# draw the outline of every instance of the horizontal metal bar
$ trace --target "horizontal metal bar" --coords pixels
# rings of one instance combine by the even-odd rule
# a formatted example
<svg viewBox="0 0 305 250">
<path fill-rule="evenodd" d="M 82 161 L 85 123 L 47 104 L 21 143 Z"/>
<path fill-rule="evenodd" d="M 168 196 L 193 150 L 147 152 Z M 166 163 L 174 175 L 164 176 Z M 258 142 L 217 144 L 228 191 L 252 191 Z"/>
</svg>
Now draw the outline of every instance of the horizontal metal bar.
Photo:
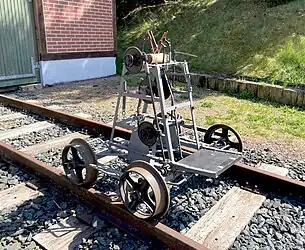
<svg viewBox="0 0 305 250">
<path fill-rule="evenodd" d="M 186 102 L 181 103 L 168 107 L 166 107 L 166 111 L 164 112 L 169 112 L 173 110 L 185 107 L 190 106 L 190 101 L 188 101 Z"/>
<path fill-rule="evenodd" d="M 5 76 L 0 76 L 0 81 L 9 80 L 19 79 L 26 78 L 36 77 L 36 74 L 25 74 L 21 75 L 17 75 Z"/>
<path fill-rule="evenodd" d="M 125 96 L 127 97 L 139 99 L 143 100 L 152 101 L 152 100 L 151 96 L 140 94 L 133 93 L 127 92 L 125 92 L 120 95 Z M 158 102 L 159 100 L 159 98 L 158 97 L 154 97 L 155 102 Z"/>
</svg>

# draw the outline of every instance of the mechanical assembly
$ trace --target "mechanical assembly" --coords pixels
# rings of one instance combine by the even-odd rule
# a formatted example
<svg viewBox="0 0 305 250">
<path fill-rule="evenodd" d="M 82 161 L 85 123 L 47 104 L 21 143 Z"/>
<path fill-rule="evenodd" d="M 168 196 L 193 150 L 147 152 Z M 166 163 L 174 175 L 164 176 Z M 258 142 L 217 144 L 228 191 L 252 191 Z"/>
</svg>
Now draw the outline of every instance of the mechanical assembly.
<svg viewBox="0 0 305 250">
<path fill-rule="evenodd" d="M 146 53 L 135 47 L 129 47 L 125 52 L 119 93 L 115 110 L 111 136 L 109 140 L 109 146 L 102 155 L 117 155 L 125 159 L 129 165 L 119 171 L 112 168 L 110 164 L 103 164 L 97 160 L 102 154 L 95 154 L 87 142 L 81 139 L 74 139 L 64 149 L 62 153 L 62 160 L 64 169 L 67 176 L 74 184 L 89 188 L 95 183 L 99 171 L 119 179 L 119 196 L 127 210 L 137 217 L 143 219 L 160 219 L 168 212 L 170 204 L 170 186 L 179 185 L 188 181 L 192 175 L 200 175 L 213 178 L 217 177 L 241 159 L 241 153 L 243 149 L 242 141 L 238 133 L 228 125 L 222 124 L 213 125 L 200 135 L 195 120 L 195 108 L 193 99 L 190 73 L 187 61 L 177 61 L 174 56 L 178 54 L 188 55 L 181 52 L 172 52 L 170 42 L 166 39 L 167 31 L 163 35 L 158 45 L 155 41 L 152 32 L 149 32 L 152 53 Z M 121 106 L 123 115 L 127 108 L 127 98 L 134 98 L 138 102 L 136 114 L 119 121 L 119 113 Z M 126 79 L 127 75 L 139 75 L 143 76 L 138 85 L 136 91 L 130 91 Z M 125 127 L 131 131 L 131 138 L 127 140 L 115 136 L 115 126 Z M 176 71 L 180 72 L 184 79 L 183 83 L 179 83 L 181 88 L 177 89 L 175 81 L 171 77 L 177 75 Z M 178 112 L 179 109 L 189 110 L 189 125 Z M 176 95 L 185 96 L 177 101 Z"/>
</svg>

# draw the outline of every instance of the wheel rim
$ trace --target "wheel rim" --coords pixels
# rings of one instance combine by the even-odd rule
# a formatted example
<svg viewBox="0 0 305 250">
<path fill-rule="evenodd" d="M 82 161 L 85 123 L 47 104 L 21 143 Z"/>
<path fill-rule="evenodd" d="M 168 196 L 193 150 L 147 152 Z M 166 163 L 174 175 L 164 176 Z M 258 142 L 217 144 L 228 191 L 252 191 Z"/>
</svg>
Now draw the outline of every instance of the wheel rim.
<svg viewBox="0 0 305 250">
<path fill-rule="evenodd" d="M 142 161 L 135 161 L 129 165 L 123 174 L 120 179 L 120 194 L 125 207 L 133 214 L 137 217 L 143 219 L 159 219 L 163 217 L 167 212 L 169 208 L 170 202 L 170 196 L 166 184 L 164 180 L 158 171 L 152 166 L 146 162 Z"/>
<path fill-rule="evenodd" d="M 90 164 L 96 164 L 95 156 L 90 146 L 85 140 L 76 138 L 72 140 L 69 145 L 64 148 L 62 154 L 62 164 L 66 175 L 71 182 L 77 185 L 85 187 L 89 187 L 97 180 L 98 171 L 90 166 Z"/>
<path fill-rule="evenodd" d="M 238 152 L 242 152 L 243 150 L 243 144 L 240 136 L 237 131 L 236 131 L 231 127 L 227 125 L 221 124 L 216 124 L 212 126 L 206 131 L 204 138 L 204 142 L 208 144 L 215 143 L 218 145 L 225 147 L 225 146 L 229 146 L 229 149 L 234 149 L 238 151 Z"/>
</svg>

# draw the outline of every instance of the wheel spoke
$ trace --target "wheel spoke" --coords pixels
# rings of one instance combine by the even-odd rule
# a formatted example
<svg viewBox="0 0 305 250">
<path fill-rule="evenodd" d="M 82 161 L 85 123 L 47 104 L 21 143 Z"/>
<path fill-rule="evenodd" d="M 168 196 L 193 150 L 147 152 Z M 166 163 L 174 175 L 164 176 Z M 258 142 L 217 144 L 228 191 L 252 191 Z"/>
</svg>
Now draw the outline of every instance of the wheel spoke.
<svg viewBox="0 0 305 250">
<path fill-rule="evenodd" d="M 129 173 L 126 177 L 126 183 L 133 189 L 137 188 L 137 183 L 135 182 L 134 181 L 130 176 Z"/>
<path fill-rule="evenodd" d="M 140 203 L 141 202 L 137 199 L 133 200 L 132 201 L 128 203 L 128 208 L 132 210 L 136 209 L 136 208 Z"/>
<path fill-rule="evenodd" d="M 72 153 L 73 159 L 76 163 L 83 164 L 84 164 L 84 161 L 79 157 L 77 149 L 75 147 L 71 147 L 71 151 Z"/>
<path fill-rule="evenodd" d="M 154 212 L 154 210 L 156 206 L 156 204 L 154 204 L 151 200 L 151 198 L 150 200 L 147 193 L 144 197 L 142 202 L 144 203 L 151 212 Z"/>
<path fill-rule="evenodd" d="M 75 171 L 76 177 L 78 182 L 80 183 L 84 181 L 82 173 L 83 168 L 81 168 L 77 167 L 76 169 L 75 167 Z"/>
<path fill-rule="evenodd" d="M 74 162 L 71 160 L 65 159 L 63 164 L 65 168 L 65 165 L 69 171 L 70 170 L 74 168 L 71 168 L 71 165 L 74 165 Z"/>
<path fill-rule="evenodd" d="M 229 138 L 228 137 L 228 133 L 230 131 L 226 128 L 222 128 L 222 137 L 225 139 Z"/>
</svg>

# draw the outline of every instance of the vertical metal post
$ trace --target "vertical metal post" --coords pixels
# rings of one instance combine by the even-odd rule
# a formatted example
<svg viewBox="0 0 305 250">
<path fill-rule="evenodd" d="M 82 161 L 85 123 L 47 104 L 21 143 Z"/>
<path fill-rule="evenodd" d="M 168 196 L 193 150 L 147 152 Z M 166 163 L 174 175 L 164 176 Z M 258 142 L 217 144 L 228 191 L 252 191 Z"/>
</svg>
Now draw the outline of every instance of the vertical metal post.
<svg viewBox="0 0 305 250">
<path fill-rule="evenodd" d="M 126 110 L 126 98 L 128 97 L 124 96 L 122 98 L 122 113 L 124 118 L 125 118 Z M 121 93 L 125 93 L 127 90 L 127 83 L 125 79 L 123 82 L 123 86 L 121 87 L 122 89 Z M 123 71 L 125 69 L 124 75 L 125 75 L 127 71 L 124 65 Z"/>
<path fill-rule="evenodd" d="M 126 89 L 126 82 L 124 78 L 124 74 L 125 75 L 127 71 L 124 64 L 123 63 L 122 77 L 121 75 L 120 87 L 119 94 L 117 99 L 117 103 L 116 105 L 114 118 L 112 128 L 110 139 L 110 143 L 111 142 L 113 141 L 115 129 L 117 122 L 118 115 L 120 104 L 121 99 L 122 95 Z M 111 144 L 109 144 L 109 149 L 111 148 Z"/>
<path fill-rule="evenodd" d="M 154 67 L 152 69 L 152 74 L 153 72 L 155 76 L 157 81 L 157 85 L 159 97 L 160 107 L 161 112 L 162 116 L 162 119 L 164 126 L 165 137 L 167 146 L 169 160 L 174 161 L 174 157 L 170 132 L 169 125 L 166 112 L 166 106 L 163 88 L 163 84 L 161 76 L 160 66 L 158 65 L 154 65 Z"/>
<path fill-rule="evenodd" d="M 192 119 L 193 127 L 194 134 L 197 146 L 198 151 L 199 149 L 199 138 L 196 123 L 195 112 L 194 108 L 195 109 L 192 96 L 192 88 L 190 76 L 187 62 L 185 61 L 184 60 L 183 67 L 184 73 L 187 84 L 188 95 L 190 103 L 191 115 Z"/>
<path fill-rule="evenodd" d="M 147 113 L 148 105 L 145 101 L 143 107 L 142 112 L 143 113 Z"/>
</svg>

